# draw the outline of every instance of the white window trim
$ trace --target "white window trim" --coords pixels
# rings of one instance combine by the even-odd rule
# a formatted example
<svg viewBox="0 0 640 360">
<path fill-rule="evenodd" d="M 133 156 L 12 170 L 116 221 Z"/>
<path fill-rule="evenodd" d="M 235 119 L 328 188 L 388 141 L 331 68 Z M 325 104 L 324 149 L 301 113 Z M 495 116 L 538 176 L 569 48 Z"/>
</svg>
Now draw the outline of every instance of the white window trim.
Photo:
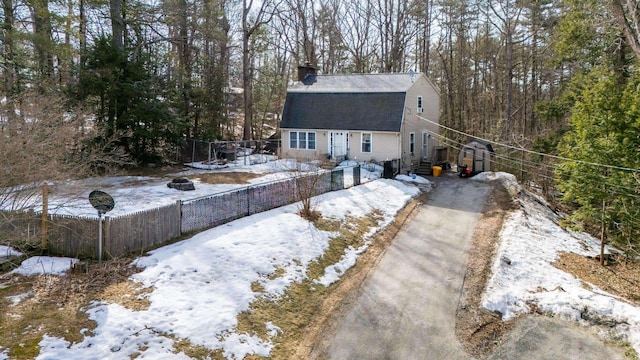
<svg viewBox="0 0 640 360">
<path fill-rule="evenodd" d="M 317 148 L 317 135 L 315 131 L 289 131 L 289 148 L 293 150 L 293 149 L 298 150 L 306 150 L 315 151 Z M 309 135 L 313 133 L 314 141 L 313 139 L 314 147 L 309 149 Z M 304 132 L 305 136 L 305 140 L 303 142 L 304 147 L 301 147 L 301 143 L 299 134 Z M 295 147 L 291 146 L 292 141 L 292 137 L 295 133 Z"/>
<path fill-rule="evenodd" d="M 308 130 L 306 140 L 307 138 L 307 146 L 306 150 L 308 150 L 315 151 L 317 148 L 317 135 L 315 131 L 309 131 Z M 309 148 L 309 135 L 312 134 L 313 134 L 313 142 L 314 146 L 313 148 Z"/>
<path fill-rule="evenodd" d="M 416 102 L 417 108 L 417 113 L 422 113 L 424 110 L 424 100 L 422 96 L 417 96 L 417 104 Z"/>
<path fill-rule="evenodd" d="M 409 151 L 411 155 L 413 155 L 415 154 L 415 150 L 416 136 L 415 132 L 410 132 L 409 135 Z"/>
<path fill-rule="evenodd" d="M 373 137 L 371 132 L 362 132 L 361 135 L 361 151 L 362 153 L 366 153 L 368 154 L 373 152 Z M 369 135 L 369 143 L 368 141 L 369 147 L 369 151 L 364 151 L 364 137 L 365 135 Z"/>
</svg>

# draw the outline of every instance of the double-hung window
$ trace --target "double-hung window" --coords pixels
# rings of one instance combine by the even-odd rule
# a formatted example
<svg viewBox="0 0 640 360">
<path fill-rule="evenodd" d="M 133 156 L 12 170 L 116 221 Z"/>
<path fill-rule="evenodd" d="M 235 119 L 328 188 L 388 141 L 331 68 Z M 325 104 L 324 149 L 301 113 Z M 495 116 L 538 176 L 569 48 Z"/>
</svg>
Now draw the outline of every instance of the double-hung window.
<svg viewBox="0 0 640 360">
<path fill-rule="evenodd" d="M 362 133 L 361 136 L 362 141 L 361 142 L 361 151 L 364 153 L 368 153 L 372 152 L 372 134 L 370 133 Z"/>
<path fill-rule="evenodd" d="M 316 150 L 316 132 L 294 131 L 289 132 L 290 149 L 301 149 Z"/>
<path fill-rule="evenodd" d="M 412 156 L 415 152 L 415 133 L 410 131 L 409 138 L 410 153 Z"/>
</svg>

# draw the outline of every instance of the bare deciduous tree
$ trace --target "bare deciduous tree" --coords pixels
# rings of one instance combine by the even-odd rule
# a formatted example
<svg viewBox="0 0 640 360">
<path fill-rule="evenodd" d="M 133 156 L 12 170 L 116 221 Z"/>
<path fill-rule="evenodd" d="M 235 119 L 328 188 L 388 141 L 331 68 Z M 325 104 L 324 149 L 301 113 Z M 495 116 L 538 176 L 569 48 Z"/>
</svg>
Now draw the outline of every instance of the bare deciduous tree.
<svg viewBox="0 0 640 360">
<path fill-rule="evenodd" d="M 72 113 L 68 112 L 66 105 L 60 96 L 42 93 L 39 89 L 33 89 L 22 94 L 24 105 L 24 121 L 19 127 L 7 128 L 0 132 L 0 154 L 0 228 L 6 231 L 0 231 L 0 242 L 23 242 L 26 238 L 21 232 L 26 229 L 19 228 L 12 232 L 12 222 L 26 215 L 29 209 L 38 208 L 43 185 L 54 182 L 61 182 L 105 172 L 129 164 L 127 157 L 114 143 L 105 138 L 99 143 L 90 141 L 101 135 L 92 125 L 90 113 L 78 109 Z M 12 234 L 16 237 L 8 238 Z"/>
<path fill-rule="evenodd" d="M 638 1 L 630 0 L 610 0 L 611 8 L 619 25 L 622 29 L 628 44 L 634 52 L 636 56 L 640 58 L 640 5 Z"/>
<path fill-rule="evenodd" d="M 261 1 L 258 10 L 254 9 L 254 0 L 243 0 L 241 27 L 242 27 L 242 79 L 244 91 L 244 119 L 243 140 L 252 140 L 253 104 L 253 87 L 254 73 L 251 41 L 253 37 L 260 28 L 270 22 L 276 15 L 281 1 L 266 0 Z"/>
</svg>

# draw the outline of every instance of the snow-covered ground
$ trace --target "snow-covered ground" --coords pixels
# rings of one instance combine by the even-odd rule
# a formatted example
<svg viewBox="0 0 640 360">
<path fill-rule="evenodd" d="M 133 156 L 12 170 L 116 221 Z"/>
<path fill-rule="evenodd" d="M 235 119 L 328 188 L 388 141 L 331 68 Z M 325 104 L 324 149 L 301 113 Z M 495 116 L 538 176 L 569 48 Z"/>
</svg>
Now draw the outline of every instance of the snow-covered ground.
<svg viewBox="0 0 640 360">
<path fill-rule="evenodd" d="M 141 359 L 188 359 L 183 353 L 174 353 L 173 338 L 187 338 L 191 343 L 214 349 L 223 349 L 226 359 L 239 359 L 251 353 L 267 356 L 273 346 L 269 340 L 234 332 L 237 314 L 247 308 L 256 295 L 251 289 L 251 283 L 258 281 L 270 296 L 277 297 L 292 283 L 303 278 L 307 265 L 323 253 L 332 234 L 318 230 L 299 217 L 295 204 L 241 219 L 199 234 L 187 240 L 158 249 L 134 262 L 145 270 L 131 277 L 145 287 L 153 287 L 153 292 L 147 296 L 151 305 L 147 310 L 133 311 L 117 304 L 97 303 L 86 311 L 97 324 L 97 328 L 79 344 L 70 344 L 63 339 L 47 336 L 41 342 L 40 359 L 80 359 L 93 358 L 126 359 L 138 351 Z M 640 350 L 640 310 L 598 289 L 586 290 L 578 279 L 551 266 L 561 251 L 595 255 L 599 241 L 587 235 L 564 231 L 557 223 L 557 216 L 544 205 L 544 201 L 521 190 L 512 175 L 503 173 L 484 173 L 471 178 L 476 181 L 501 180 L 523 205 L 505 220 L 491 278 L 483 298 L 483 304 L 487 309 L 501 312 L 506 319 L 529 311 L 528 303 L 533 302 L 541 309 L 560 316 L 580 321 L 580 313 L 586 309 L 593 314 L 614 319 L 622 323 L 617 329 L 620 334 L 627 336 L 636 351 Z M 402 175 L 393 180 L 380 179 L 346 190 L 329 193 L 318 197 L 318 208 L 323 215 L 339 219 L 348 214 L 358 216 L 379 208 L 384 214 L 383 227 L 390 223 L 399 210 L 429 182 L 425 178 Z M 326 286 L 338 279 L 364 249 L 348 249 L 340 263 L 328 267 L 318 283 Z M 15 271 L 23 273 L 41 273 L 42 266 L 34 266 L 30 272 L 22 267 Z M 268 332 L 275 334 L 279 331 L 277 324 L 265 323 Z M 52 260 L 68 266 L 70 259 Z M 272 278 L 277 269 L 284 270 L 283 275 Z M 10 301 L 20 301 L 24 297 L 17 296 Z M 40 259 L 40 264 L 49 264 L 46 259 Z M 375 173 L 366 173 L 373 180 Z"/>
<path fill-rule="evenodd" d="M 64 275 L 74 264 L 78 262 L 78 259 L 73 258 L 59 257 L 33 256 L 23 261 L 19 267 L 11 272 L 13 273 L 28 276 L 35 274 Z"/>
<path fill-rule="evenodd" d="M 51 184 L 48 200 L 48 210 L 50 214 L 88 217 L 97 218 L 98 214 L 88 201 L 89 193 L 94 190 L 101 190 L 111 195 L 115 203 L 115 208 L 107 215 L 113 217 L 173 204 L 178 200 L 188 200 L 249 186 L 281 180 L 295 176 L 305 171 L 313 171 L 313 167 L 297 165 L 295 160 L 273 160 L 266 162 L 258 163 L 250 161 L 254 165 L 244 165 L 244 161 L 241 157 L 238 161 L 229 163 L 221 167 L 214 167 L 199 163 L 191 163 L 189 168 L 183 171 L 165 176 L 116 176 L 77 180 L 71 180 L 64 183 Z M 245 172 L 263 175 L 249 181 L 250 184 L 209 184 L 201 180 L 198 176 L 203 174 L 220 173 L 226 172 Z M 195 186 L 195 191 L 182 191 L 170 188 L 166 185 L 175 177 L 187 177 L 193 181 Z M 353 182 L 353 166 L 358 165 L 354 162 L 345 162 L 339 166 L 344 168 L 345 178 L 345 186 L 351 186 Z M 21 203 L 22 208 L 28 207 L 36 211 L 42 211 L 42 198 L 39 193 L 28 200 L 29 204 Z M 363 182 L 380 177 L 376 174 L 383 171 L 377 166 L 372 172 L 362 169 L 361 176 Z M 207 171 L 208 166 L 213 169 Z"/>
<path fill-rule="evenodd" d="M 140 359 L 188 359 L 184 353 L 175 353 L 173 337 L 187 339 L 193 344 L 213 349 L 222 349 L 226 358 L 238 360 L 251 353 L 267 356 L 272 348 L 270 341 L 234 331 L 237 315 L 248 308 L 257 295 L 250 285 L 258 280 L 269 296 L 277 299 L 291 283 L 302 280 L 308 264 L 322 255 L 328 245 L 332 233 L 318 230 L 297 215 L 298 207 L 294 204 L 238 220 L 199 234 L 189 239 L 154 250 L 146 256 L 138 258 L 134 263 L 145 270 L 131 277 L 142 286 L 154 289 L 148 296 L 151 305 L 147 310 L 133 311 L 118 304 L 96 303 L 86 311 L 98 327 L 80 343 L 71 344 L 63 339 L 47 336 L 41 341 L 40 359 L 127 359 L 138 352 Z M 381 179 L 345 190 L 328 193 L 318 197 L 317 208 L 324 216 L 341 220 L 347 215 L 363 216 L 375 209 L 382 211 L 384 220 L 368 236 L 388 225 L 405 205 L 420 192 L 416 184 L 423 186 L 429 183 L 426 179 L 417 177 L 400 181 Z M 42 274 L 57 274 L 71 266 L 72 259 L 38 257 L 26 262 L 13 272 L 25 275 Z M 339 262 L 328 267 L 325 274 L 317 283 L 327 286 L 339 278 L 368 246 L 368 242 L 359 249 L 349 248 Z M 375 173 L 363 170 L 365 179 L 374 180 L 378 177 L 377 168 Z M 278 333 L 277 324 L 268 323 L 264 326 L 272 333 Z M 31 294 L 22 294 L 9 299 L 15 304 Z M 276 272 L 283 274 L 273 278 Z"/>
<path fill-rule="evenodd" d="M 549 209 L 544 200 L 526 192 L 522 192 L 513 175 L 504 173 L 486 173 L 470 178 L 478 181 L 497 180 L 506 184 L 512 194 L 520 193 L 519 200 L 521 207 L 506 219 L 500 234 L 500 244 L 492 267 L 493 274 L 488 283 L 483 298 L 483 306 L 489 310 L 500 312 L 505 320 L 530 311 L 528 304 L 534 304 L 542 310 L 563 318 L 574 320 L 586 324 L 580 314 L 586 311 L 594 318 L 602 317 L 613 320 L 620 324 L 614 329 L 618 334 L 627 338 L 636 351 L 640 353 L 640 309 L 594 286 L 584 287 L 581 280 L 552 266 L 562 252 L 571 252 L 576 254 L 594 256 L 599 254 L 600 241 L 587 234 L 568 231 L 558 226 L 558 216 Z"/>
<path fill-rule="evenodd" d="M 0 260 L 3 258 L 11 257 L 16 256 L 21 256 L 24 255 L 20 252 L 10 247 L 2 245 L 0 245 Z"/>
</svg>

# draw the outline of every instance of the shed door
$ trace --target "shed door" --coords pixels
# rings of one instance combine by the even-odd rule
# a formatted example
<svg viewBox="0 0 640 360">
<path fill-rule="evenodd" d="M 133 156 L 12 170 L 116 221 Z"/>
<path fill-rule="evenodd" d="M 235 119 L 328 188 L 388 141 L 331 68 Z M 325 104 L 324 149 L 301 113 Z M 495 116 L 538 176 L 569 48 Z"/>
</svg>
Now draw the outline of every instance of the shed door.
<svg viewBox="0 0 640 360">
<path fill-rule="evenodd" d="M 347 155 L 347 132 L 330 132 L 330 150 L 332 159 L 336 159 L 343 158 Z"/>
<path fill-rule="evenodd" d="M 485 156 L 485 151 L 481 150 L 475 150 L 474 153 L 474 164 L 473 171 L 476 172 L 481 172 L 485 171 L 484 165 L 485 163 L 484 154 Z"/>
</svg>

